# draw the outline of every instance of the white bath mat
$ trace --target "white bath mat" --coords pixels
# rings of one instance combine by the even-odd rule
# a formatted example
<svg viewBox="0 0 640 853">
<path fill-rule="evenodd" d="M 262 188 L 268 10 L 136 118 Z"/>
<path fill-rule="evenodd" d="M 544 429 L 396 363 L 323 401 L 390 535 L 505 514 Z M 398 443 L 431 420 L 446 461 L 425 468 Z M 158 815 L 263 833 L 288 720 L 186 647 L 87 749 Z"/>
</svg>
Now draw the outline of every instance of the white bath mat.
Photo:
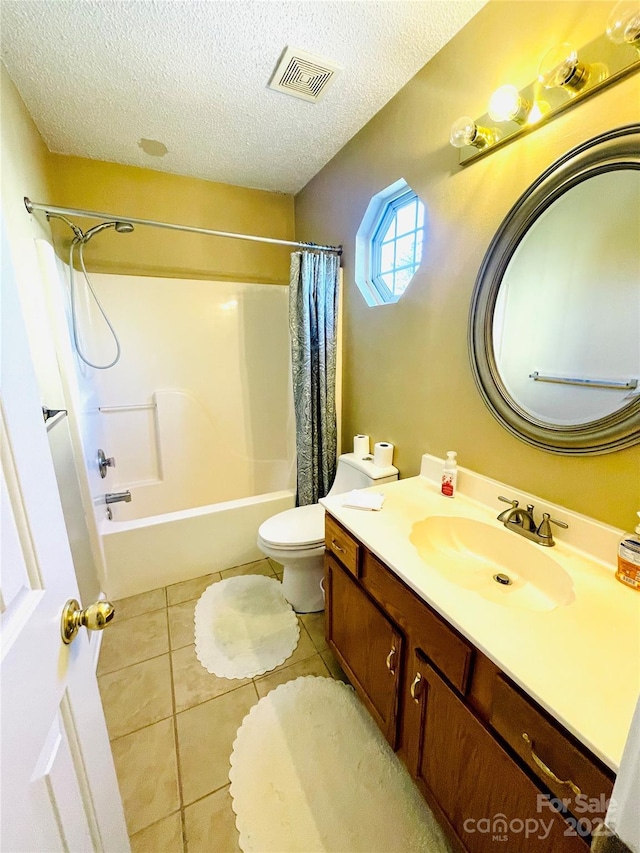
<svg viewBox="0 0 640 853">
<path fill-rule="evenodd" d="M 210 672 L 220 677 L 235 679 L 251 678 L 269 671 L 284 662 L 293 652 L 297 645 L 300 631 L 296 615 L 282 594 L 281 585 L 277 580 L 260 575 L 249 575 L 226 579 L 216 583 L 206 589 L 197 603 L 195 610 L 195 652 L 202 665 Z"/>
<path fill-rule="evenodd" d="M 230 789 L 243 853 L 315 853 L 322 850 L 337 853 L 449 853 L 450 849 L 434 818 L 404 768 L 351 688 L 329 678 L 306 676 L 284 684 L 271 691 L 252 708 L 238 731 L 231 758 Z"/>
</svg>

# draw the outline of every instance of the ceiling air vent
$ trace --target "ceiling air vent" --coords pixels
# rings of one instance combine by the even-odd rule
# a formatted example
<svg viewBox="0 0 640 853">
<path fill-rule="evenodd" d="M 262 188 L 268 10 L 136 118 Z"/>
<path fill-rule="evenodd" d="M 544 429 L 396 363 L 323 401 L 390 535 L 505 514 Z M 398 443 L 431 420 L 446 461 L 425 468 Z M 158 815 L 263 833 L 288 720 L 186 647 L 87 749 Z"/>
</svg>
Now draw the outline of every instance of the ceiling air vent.
<svg viewBox="0 0 640 853">
<path fill-rule="evenodd" d="M 337 74 L 342 69 L 338 65 L 322 57 L 315 56 L 305 51 L 294 48 L 286 48 L 269 84 L 270 88 L 310 102 L 318 102 L 322 98 Z"/>
</svg>

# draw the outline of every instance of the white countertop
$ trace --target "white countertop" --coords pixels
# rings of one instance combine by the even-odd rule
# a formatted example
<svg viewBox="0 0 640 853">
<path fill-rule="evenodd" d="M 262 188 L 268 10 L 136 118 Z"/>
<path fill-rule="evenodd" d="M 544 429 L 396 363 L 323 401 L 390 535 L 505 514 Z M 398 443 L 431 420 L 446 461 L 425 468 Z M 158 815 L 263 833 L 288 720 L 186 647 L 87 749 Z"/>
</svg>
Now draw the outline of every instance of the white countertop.
<svg viewBox="0 0 640 853">
<path fill-rule="evenodd" d="M 556 546 L 545 550 L 560 564 L 573 580 L 575 601 L 546 612 L 517 609 L 493 602 L 450 581 L 423 560 L 410 540 L 413 524 L 430 516 L 463 516 L 495 526 L 509 536 L 519 535 L 505 530 L 496 517 L 505 505 L 490 507 L 459 492 L 452 500 L 442 496 L 436 482 L 420 476 L 371 488 L 386 495 L 383 508 L 377 512 L 342 507 L 344 496 L 338 495 L 320 500 L 328 511 L 411 588 L 616 773 L 640 690 L 640 594 L 623 586 L 614 578 L 615 547 L 608 563 L 556 539 Z M 573 538 L 592 520 L 566 512 L 555 513 L 565 519 L 576 518 Z M 612 529 L 593 521 L 594 537 L 611 541 Z M 513 491 L 503 484 L 501 494 L 512 495 Z M 528 543 L 535 550 L 542 546 Z"/>
</svg>

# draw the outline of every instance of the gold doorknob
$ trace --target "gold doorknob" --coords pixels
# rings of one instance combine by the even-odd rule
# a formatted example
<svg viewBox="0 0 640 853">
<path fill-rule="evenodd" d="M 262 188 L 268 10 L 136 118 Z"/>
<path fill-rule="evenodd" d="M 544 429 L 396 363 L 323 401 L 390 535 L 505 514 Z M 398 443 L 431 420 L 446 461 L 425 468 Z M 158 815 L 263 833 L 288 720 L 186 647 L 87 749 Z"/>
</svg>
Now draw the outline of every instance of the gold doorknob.
<svg viewBox="0 0 640 853">
<path fill-rule="evenodd" d="M 83 610 L 77 600 L 71 599 L 66 603 L 61 615 L 61 634 L 64 644 L 70 644 L 78 632 L 80 626 L 84 626 L 89 630 L 103 630 L 112 620 L 115 614 L 115 607 L 108 601 L 97 601 Z"/>
</svg>

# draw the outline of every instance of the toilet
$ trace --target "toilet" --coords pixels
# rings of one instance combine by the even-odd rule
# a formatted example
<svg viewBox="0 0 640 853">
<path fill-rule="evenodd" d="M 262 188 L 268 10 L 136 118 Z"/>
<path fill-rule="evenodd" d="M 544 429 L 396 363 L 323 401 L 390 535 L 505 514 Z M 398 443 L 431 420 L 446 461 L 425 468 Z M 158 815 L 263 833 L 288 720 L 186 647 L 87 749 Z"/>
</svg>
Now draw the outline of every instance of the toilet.
<svg viewBox="0 0 640 853">
<path fill-rule="evenodd" d="M 320 583 L 324 575 L 324 508 L 317 504 L 290 509 L 269 518 L 259 527 L 257 544 L 262 552 L 283 565 L 282 592 L 297 613 L 305 613 L 324 610 L 324 598 Z M 397 480 L 399 471 L 393 466 L 378 467 L 369 459 L 356 458 L 353 452 L 339 456 L 335 480 L 329 492 L 330 496 Z"/>
</svg>

